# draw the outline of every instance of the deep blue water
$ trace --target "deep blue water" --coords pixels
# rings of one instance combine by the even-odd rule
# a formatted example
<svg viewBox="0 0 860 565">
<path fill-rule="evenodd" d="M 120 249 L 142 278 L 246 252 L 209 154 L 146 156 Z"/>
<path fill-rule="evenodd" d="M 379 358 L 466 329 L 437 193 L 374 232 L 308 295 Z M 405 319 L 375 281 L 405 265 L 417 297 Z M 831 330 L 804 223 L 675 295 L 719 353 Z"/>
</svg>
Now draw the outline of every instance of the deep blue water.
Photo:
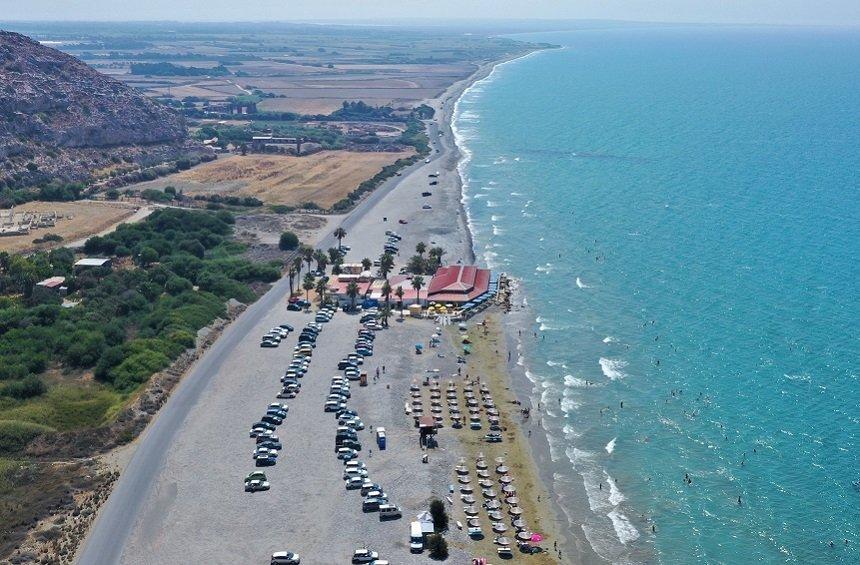
<svg viewBox="0 0 860 565">
<path fill-rule="evenodd" d="M 556 466 L 556 487 L 570 516 L 572 533 L 586 538 L 599 554 L 611 560 L 674 563 L 860 562 L 860 466 L 860 379 L 858 375 L 860 247 L 860 31 L 784 28 L 638 27 L 526 36 L 564 46 L 503 65 L 461 98 L 455 123 L 468 159 L 461 165 L 478 257 L 521 280 L 534 325 L 523 329 L 522 361 L 540 393 Z"/>
</svg>

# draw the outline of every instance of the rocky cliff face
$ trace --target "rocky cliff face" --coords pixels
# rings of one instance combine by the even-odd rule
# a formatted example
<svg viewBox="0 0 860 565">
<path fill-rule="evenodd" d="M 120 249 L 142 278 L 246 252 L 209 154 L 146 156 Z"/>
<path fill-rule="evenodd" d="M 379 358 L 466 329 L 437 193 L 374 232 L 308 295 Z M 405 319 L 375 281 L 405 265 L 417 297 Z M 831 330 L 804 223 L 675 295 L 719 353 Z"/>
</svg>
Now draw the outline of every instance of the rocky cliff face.
<svg viewBox="0 0 860 565">
<path fill-rule="evenodd" d="M 67 180 L 85 180 L 88 165 L 104 165 L 88 158 L 78 164 L 75 156 L 79 149 L 88 157 L 99 152 L 94 149 L 112 147 L 121 150 L 129 146 L 152 145 L 182 145 L 187 135 L 182 117 L 170 109 L 144 97 L 122 83 L 99 73 L 73 57 L 42 45 L 20 34 L 0 31 L 0 178 L 12 179 L 16 187 L 29 182 L 43 182 L 57 176 Z M 164 154 L 163 148 L 155 150 Z"/>
</svg>

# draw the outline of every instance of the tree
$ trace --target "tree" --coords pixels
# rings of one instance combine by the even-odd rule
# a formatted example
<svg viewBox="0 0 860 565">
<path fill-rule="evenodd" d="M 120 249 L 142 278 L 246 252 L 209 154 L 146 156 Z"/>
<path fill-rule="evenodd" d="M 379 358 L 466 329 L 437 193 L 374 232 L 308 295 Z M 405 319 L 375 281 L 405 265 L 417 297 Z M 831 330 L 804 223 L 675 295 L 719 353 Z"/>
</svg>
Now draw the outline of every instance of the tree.
<svg viewBox="0 0 860 565">
<path fill-rule="evenodd" d="M 364 271 L 369 270 L 372 266 L 372 261 L 368 258 L 364 258 L 361 260 L 361 264 L 363 268 Z"/>
<path fill-rule="evenodd" d="M 286 231 L 281 234 L 279 241 L 279 249 L 283 251 L 291 251 L 296 249 L 299 245 L 299 240 L 298 236 L 294 233 L 290 231 Z"/>
<path fill-rule="evenodd" d="M 314 259 L 314 249 L 311 247 L 306 245 L 302 246 L 300 254 L 303 259 L 308 265 L 308 271 L 312 270 L 311 269 L 312 263 Z"/>
<path fill-rule="evenodd" d="M 404 291 L 402 286 L 398 286 L 396 290 L 395 289 L 395 294 L 398 298 L 398 308 L 400 311 L 401 321 L 403 318 L 403 301 Z"/>
<path fill-rule="evenodd" d="M 329 259 L 331 264 L 334 264 L 337 260 L 342 258 L 340 252 L 337 248 L 332 247 L 328 249 L 328 253 Z"/>
<path fill-rule="evenodd" d="M 299 255 L 293 258 L 293 267 L 295 268 L 297 276 L 300 276 L 301 274 L 302 269 L 303 265 L 303 258 Z"/>
<path fill-rule="evenodd" d="M 316 250 L 314 253 L 314 258 L 317 263 L 318 271 L 325 271 L 326 266 L 328 262 L 328 255 L 321 250 Z"/>
<path fill-rule="evenodd" d="M 307 272 L 304 278 L 302 287 L 306 292 L 306 298 L 309 303 L 309 292 L 314 289 L 315 285 L 315 281 L 313 275 Z"/>
<path fill-rule="evenodd" d="M 315 287 L 315 291 L 318 295 L 320 306 L 324 304 L 326 296 L 327 282 L 325 277 L 320 277 L 317 281 Z"/>
<path fill-rule="evenodd" d="M 425 253 L 426 249 L 427 248 L 425 243 L 423 242 L 419 242 L 416 246 L 416 252 L 417 252 L 419 256 L 423 258 L 423 254 Z"/>
<path fill-rule="evenodd" d="M 421 304 L 420 303 L 420 291 L 424 284 L 424 278 L 419 275 L 414 275 L 412 279 L 412 288 L 417 291 L 417 303 Z"/>
<path fill-rule="evenodd" d="M 380 266 L 379 270 L 383 277 L 386 278 L 393 268 L 394 264 L 394 260 L 393 256 L 389 252 L 384 252 L 380 259 Z"/>
<path fill-rule="evenodd" d="M 380 316 L 382 319 L 382 323 L 383 327 L 389 327 L 388 321 L 390 316 L 392 312 L 390 305 L 386 303 L 379 311 Z"/>
<path fill-rule="evenodd" d="M 296 268 L 291 266 L 288 271 L 289 283 L 290 295 L 292 296 L 294 289 L 294 284 L 297 273 Z"/>
<path fill-rule="evenodd" d="M 347 285 L 346 292 L 350 299 L 351 303 L 351 309 L 354 310 L 355 308 L 355 302 L 360 290 L 358 284 L 353 281 Z"/>
<path fill-rule="evenodd" d="M 448 556 L 448 549 L 447 542 L 441 534 L 431 534 L 427 536 L 427 545 L 430 557 L 435 560 L 445 560 Z"/>
<path fill-rule="evenodd" d="M 346 237 L 347 233 L 344 228 L 338 226 L 334 232 L 334 236 L 338 241 L 338 250 L 342 250 L 342 239 Z"/>
<path fill-rule="evenodd" d="M 432 516 L 434 524 L 434 529 L 438 532 L 443 532 L 447 530 L 448 526 L 448 516 L 444 504 L 441 500 L 434 498 L 431 502 L 429 507 L 431 516 Z"/>
<path fill-rule="evenodd" d="M 143 266 L 147 266 L 159 260 L 159 253 L 153 248 L 148 246 L 141 249 L 138 255 L 138 260 L 139 264 Z"/>
<path fill-rule="evenodd" d="M 247 154 L 248 148 L 246 143 L 242 143 L 240 146 L 240 151 L 242 156 L 246 156 Z"/>
</svg>

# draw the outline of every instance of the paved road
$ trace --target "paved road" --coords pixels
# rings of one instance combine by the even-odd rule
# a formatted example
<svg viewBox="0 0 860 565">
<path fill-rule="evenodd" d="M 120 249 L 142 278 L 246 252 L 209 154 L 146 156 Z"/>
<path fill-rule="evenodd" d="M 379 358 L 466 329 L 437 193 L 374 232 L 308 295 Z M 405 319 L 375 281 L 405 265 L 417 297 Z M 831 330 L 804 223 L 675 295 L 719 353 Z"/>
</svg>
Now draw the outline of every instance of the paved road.
<svg viewBox="0 0 860 565">
<path fill-rule="evenodd" d="M 131 532 L 140 516 L 157 477 L 163 470 L 168 450 L 173 446 L 185 424 L 187 417 L 210 386 L 214 375 L 219 373 L 241 345 L 256 340 L 257 335 L 249 336 L 265 316 L 275 310 L 283 312 L 284 301 L 289 291 L 289 281 L 285 277 L 274 284 L 271 290 L 253 304 L 225 330 L 223 334 L 201 358 L 176 388 L 168 401 L 138 441 L 138 446 L 131 460 L 114 487 L 112 494 L 101 510 L 77 559 L 81 565 L 101 565 L 118 563 L 125 549 Z M 371 194 L 343 219 L 341 224 L 348 232 L 355 227 L 362 218 L 413 171 L 427 165 L 422 161 L 404 170 L 403 177 L 391 178 Z M 336 245 L 336 240 L 329 234 L 316 245 L 323 249 Z M 432 154 L 431 162 L 445 156 L 445 152 Z"/>
</svg>

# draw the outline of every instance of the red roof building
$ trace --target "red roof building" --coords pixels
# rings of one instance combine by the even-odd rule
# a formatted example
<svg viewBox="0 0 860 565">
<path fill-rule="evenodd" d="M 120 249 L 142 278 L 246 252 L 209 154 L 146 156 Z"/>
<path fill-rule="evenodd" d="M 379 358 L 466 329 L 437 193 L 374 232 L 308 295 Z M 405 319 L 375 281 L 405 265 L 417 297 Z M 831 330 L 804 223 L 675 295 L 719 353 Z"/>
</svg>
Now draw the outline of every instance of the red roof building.
<svg viewBox="0 0 860 565">
<path fill-rule="evenodd" d="M 428 302 L 462 304 L 470 301 L 485 293 L 489 290 L 490 277 L 491 271 L 473 266 L 454 265 L 439 268 L 431 280 L 427 293 Z"/>
</svg>

